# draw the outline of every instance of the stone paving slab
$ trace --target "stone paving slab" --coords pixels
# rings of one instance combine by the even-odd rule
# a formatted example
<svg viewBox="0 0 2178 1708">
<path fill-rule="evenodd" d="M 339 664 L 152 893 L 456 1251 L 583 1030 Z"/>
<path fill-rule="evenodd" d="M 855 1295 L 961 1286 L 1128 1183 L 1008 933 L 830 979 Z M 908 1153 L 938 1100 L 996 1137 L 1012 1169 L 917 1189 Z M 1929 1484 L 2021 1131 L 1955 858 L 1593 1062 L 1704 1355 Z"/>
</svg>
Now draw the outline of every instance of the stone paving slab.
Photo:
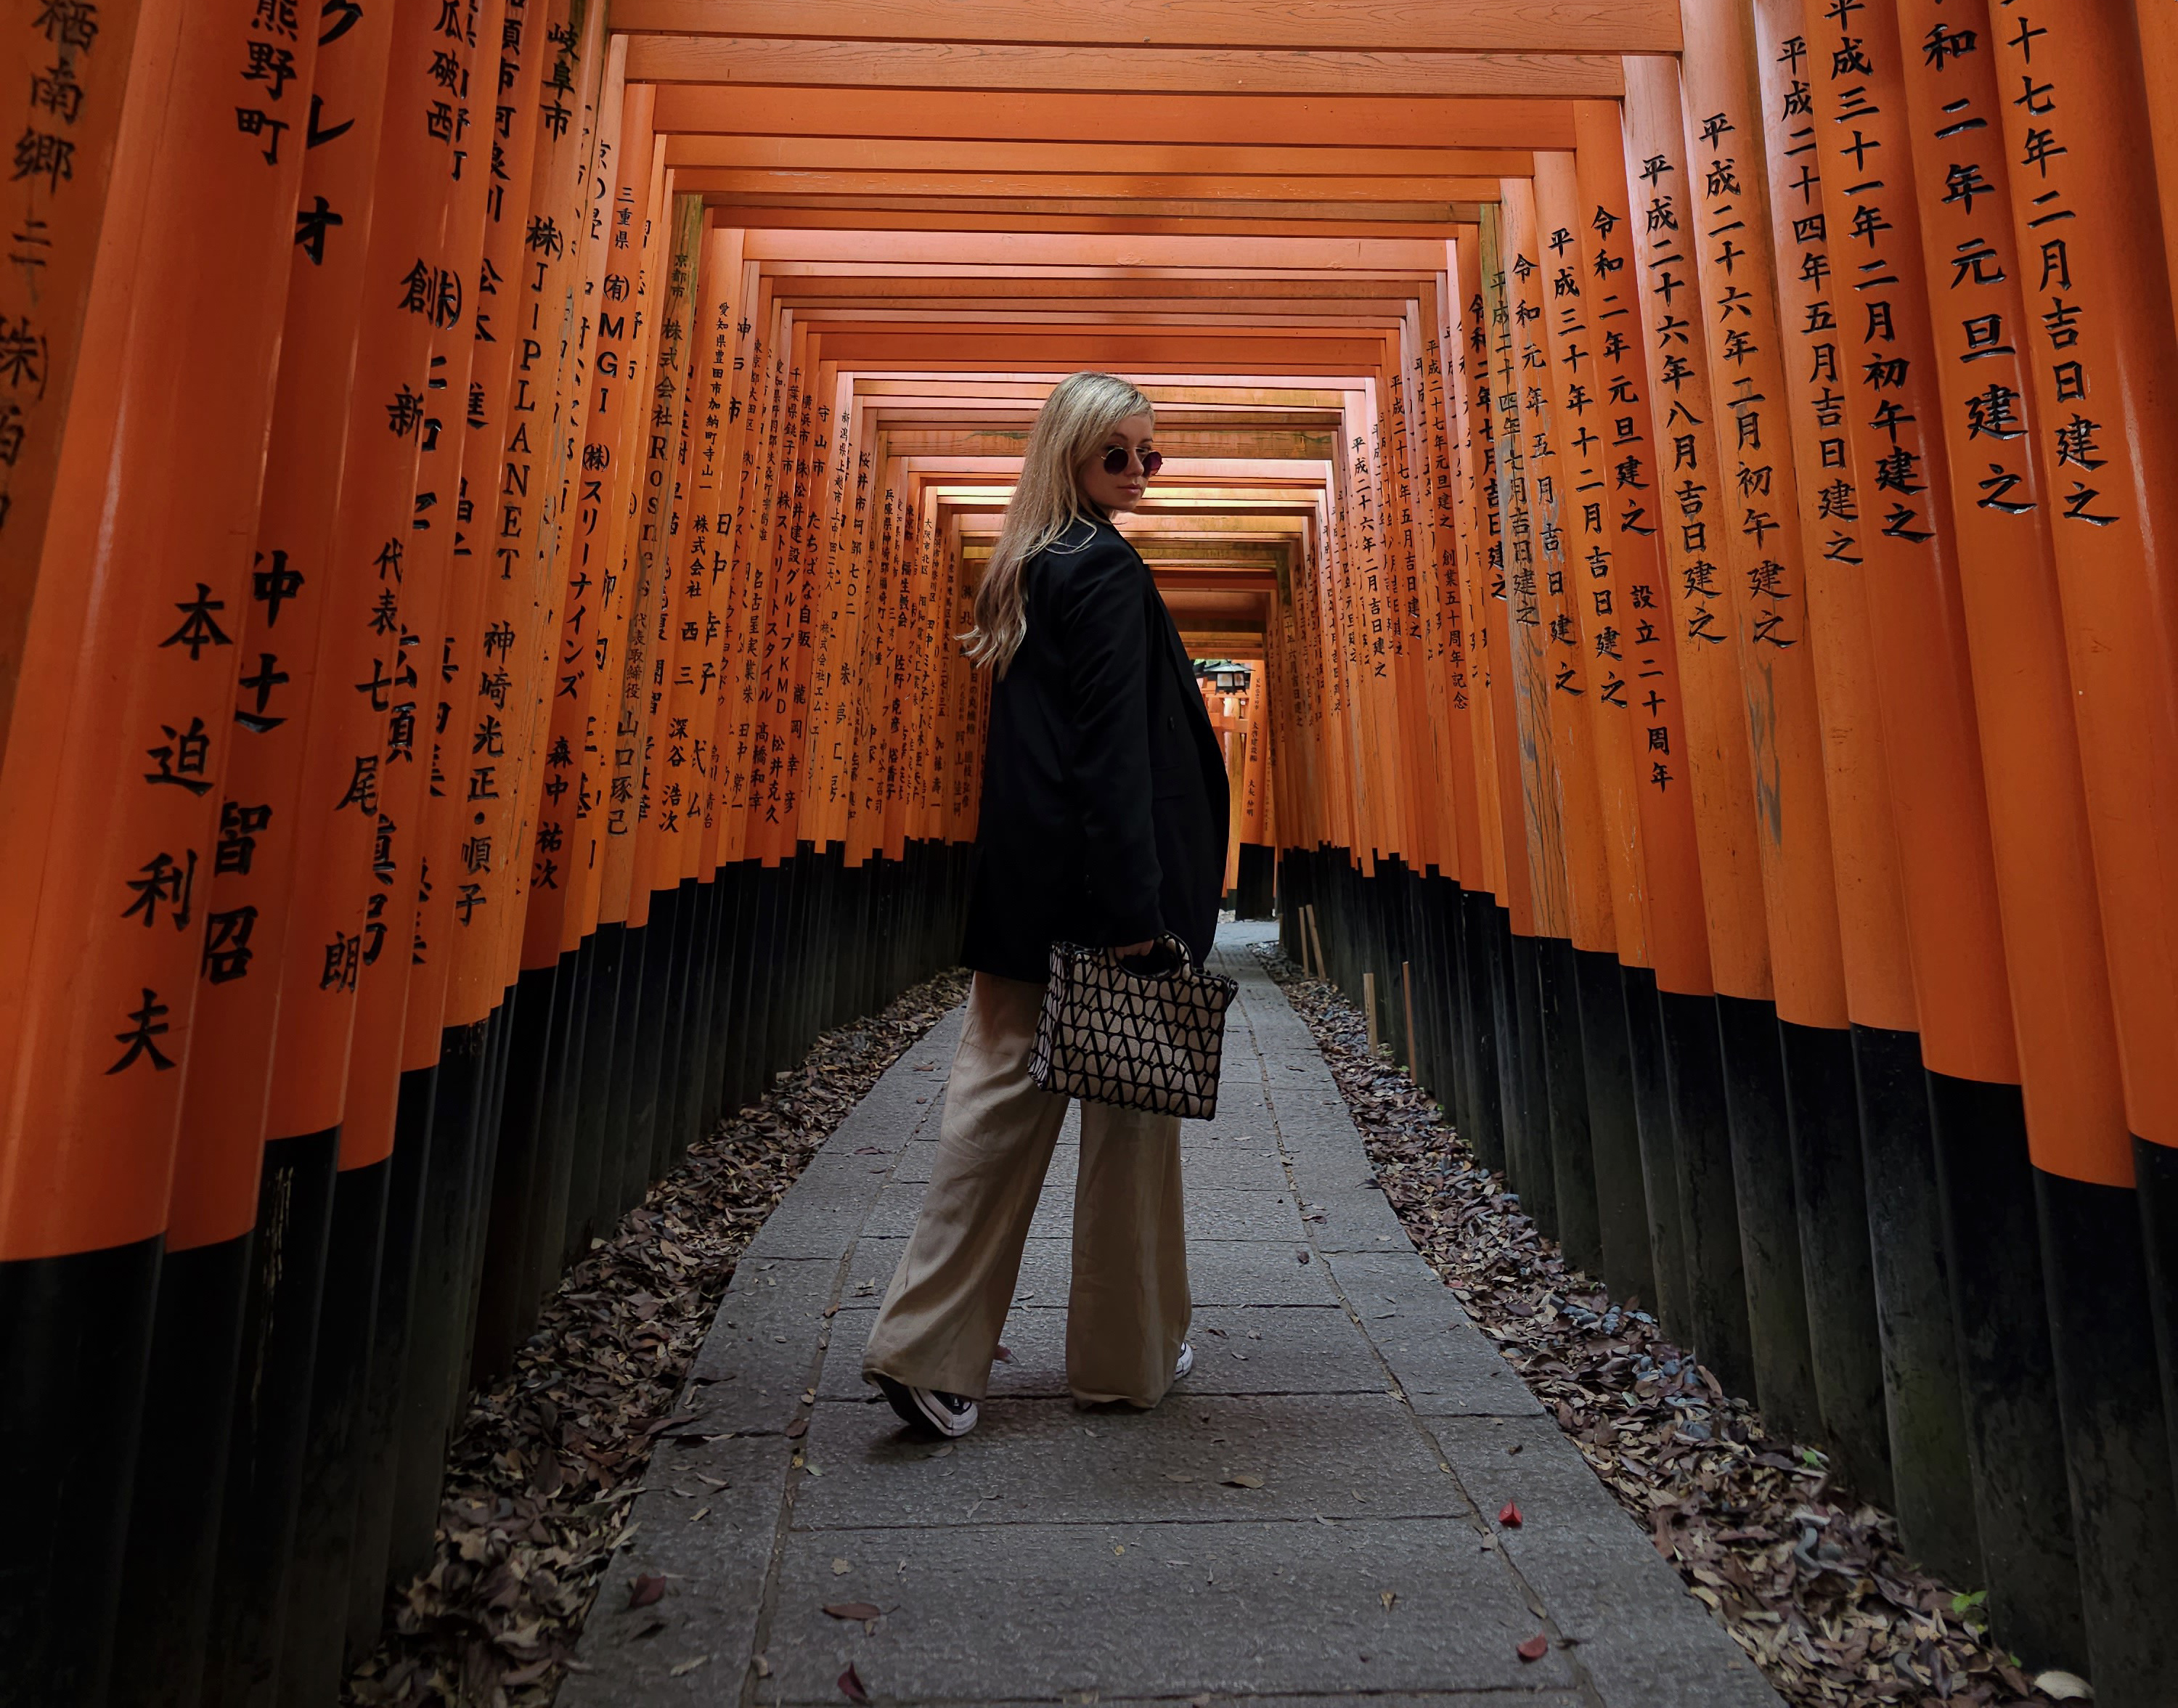
<svg viewBox="0 0 2178 1708">
<path fill-rule="evenodd" d="M 1309 1263 L 1299 1262 L 1299 1253 L 1310 1250 L 1298 1240 L 1289 1242 L 1212 1240 L 1190 1238 L 1189 1269 L 1191 1296 L 1198 1307 L 1226 1305 L 1320 1305 L 1338 1303 L 1326 1265 L 1311 1251 Z M 1067 1298 L 1071 1272 L 1071 1236 L 1032 1236 L 1026 1242 L 1014 1301 L 1064 1305 Z M 905 1236 L 864 1240 L 857 1245 L 852 1267 L 856 1282 L 874 1277 L 880 1296 L 908 1242 Z M 877 1299 L 865 1296 L 857 1303 L 873 1306 Z"/>
<path fill-rule="evenodd" d="M 1391 1384 L 1384 1369 L 1362 1338 L 1349 1333 L 1338 1306 L 1227 1307 L 1196 1305 L 1196 1366 L 1179 1393 L 1385 1393 Z M 989 1391 L 993 1396 L 1067 1397 L 1064 1368 L 1065 1311 L 1060 1300 L 1049 1307 L 1017 1308 L 1009 1319 L 1002 1341 L 1013 1356 L 992 1368 Z M 849 1332 L 844 1311 L 818 1390 L 825 1399 L 857 1399 L 868 1391 L 861 1377 L 862 1331 Z"/>
<path fill-rule="evenodd" d="M 758 1702 L 836 1702 L 836 1676 L 851 1661 L 875 1698 L 914 1701 L 1010 1694 L 1047 1700 L 1089 1692 L 1147 1695 L 1427 1689 L 1453 1678 L 1475 1689 L 1573 1683 L 1571 1663 L 1557 1651 L 1530 1666 L 1514 1651 L 1537 1623 L 1519 1586 L 1493 1552 L 1442 1544 L 1440 1524 L 1371 1520 L 1338 1525 L 1266 1522 L 953 1526 L 915 1531 L 847 1530 L 794 1533 L 785 1549 L 776 1585 L 779 1614 L 766 1651 L 774 1677 L 758 1687 Z M 887 1610 L 871 1631 L 805 1614 L 847 1596 Z"/>
<path fill-rule="evenodd" d="M 1247 1520 L 1440 1517 L 1480 1525 L 1431 1439 L 1386 1394 L 1234 1396 L 1196 1393 L 1174 1396 L 1184 1426 L 1174 1428 L 1164 1416 L 1114 1410 L 1085 1415 L 1066 1400 L 995 1406 L 976 1432 L 952 1444 L 895 1427 L 889 1410 L 873 1418 L 859 1404 L 819 1402 L 807 1436 L 807 1456 L 829 1472 L 797 1497 L 795 1522 L 801 1528 L 867 1527 L 879 1513 L 889 1523 L 917 1527 L 982 1523 Z M 1240 1486 L 1234 1478 L 1258 1478 L 1261 1487 Z"/>
<path fill-rule="evenodd" d="M 740 1262 L 683 1399 L 691 1421 L 660 1443 L 561 1700 L 564 1708 L 645 1708 L 650 1704 L 835 1705 L 850 1661 L 878 1704 L 1176 1704 L 1195 1696 L 1288 1708 L 1533 1704 L 1557 1708 L 1776 1708 L 1778 1699 L 1621 1510 L 1409 1241 L 1379 1191 L 1329 1070 L 1304 1026 L 1245 947 L 1263 928 L 1225 928 L 1218 961 L 1243 983 L 1230 1020 L 1218 1119 L 1183 1126 L 1197 1370 L 1152 1413 L 1073 1406 L 1062 1373 L 1077 1119 L 1070 1115 L 1025 1258 L 981 1427 L 949 1444 L 907 1432 L 860 1381 L 860 1353 L 927 1181 L 960 1010 L 908 1052 L 830 1137 Z M 631 1609 L 629 1587 L 644 1573 L 665 1579 L 662 1599 Z M 1552 1639 L 1544 1660 L 1524 1664 L 1515 1647 L 1540 1629 Z M 1491 1519 L 1507 1498 L 1522 1505 L 1524 1527 L 1500 1533 Z M 874 1621 L 828 1617 L 822 1609 L 856 1602 L 880 1609 Z"/>
</svg>

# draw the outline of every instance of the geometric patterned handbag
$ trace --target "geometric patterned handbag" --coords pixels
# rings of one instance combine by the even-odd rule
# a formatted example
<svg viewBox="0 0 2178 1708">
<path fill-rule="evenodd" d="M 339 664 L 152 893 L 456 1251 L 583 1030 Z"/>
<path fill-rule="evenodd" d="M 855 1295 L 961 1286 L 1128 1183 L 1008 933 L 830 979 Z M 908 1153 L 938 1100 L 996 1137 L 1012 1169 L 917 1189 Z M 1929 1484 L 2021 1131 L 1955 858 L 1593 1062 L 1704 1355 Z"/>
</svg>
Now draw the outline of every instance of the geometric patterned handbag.
<svg viewBox="0 0 2178 1708">
<path fill-rule="evenodd" d="M 1048 983 L 1029 1068 L 1033 1083 L 1047 1092 L 1190 1119 L 1211 1119 L 1216 1109 L 1225 1012 L 1238 990 L 1236 980 L 1196 968 L 1182 940 L 1168 932 L 1159 938 L 1174 963 L 1168 972 L 1136 974 L 1122 965 L 1114 950 L 1057 942 L 1052 946 Z"/>
</svg>

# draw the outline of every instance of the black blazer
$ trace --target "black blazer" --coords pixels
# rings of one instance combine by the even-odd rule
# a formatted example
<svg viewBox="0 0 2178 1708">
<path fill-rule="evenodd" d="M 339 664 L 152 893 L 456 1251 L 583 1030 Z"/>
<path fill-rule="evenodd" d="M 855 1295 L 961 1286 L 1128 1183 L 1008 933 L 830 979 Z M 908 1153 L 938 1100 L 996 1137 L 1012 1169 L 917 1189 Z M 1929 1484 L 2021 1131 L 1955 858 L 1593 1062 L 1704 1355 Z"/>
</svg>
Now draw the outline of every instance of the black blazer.
<svg viewBox="0 0 2178 1708">
<path fill-rule="evenodd" d="M 993 684 L 982 784 L 979 829 L 963 960 L 971 969 L 1042 983 L 1053 940 L 1108 946 L 1144 941 L 1168 928 L 1185 940 L 1199 964 L 1210 950 L 1224 882 L 1229 802 L 1225 762 L 1178 632 L 1144 561 L 1108 520 L 1077 523 L 1023 567 L 1027 632 L 1004 676 Z"/>
</svg>

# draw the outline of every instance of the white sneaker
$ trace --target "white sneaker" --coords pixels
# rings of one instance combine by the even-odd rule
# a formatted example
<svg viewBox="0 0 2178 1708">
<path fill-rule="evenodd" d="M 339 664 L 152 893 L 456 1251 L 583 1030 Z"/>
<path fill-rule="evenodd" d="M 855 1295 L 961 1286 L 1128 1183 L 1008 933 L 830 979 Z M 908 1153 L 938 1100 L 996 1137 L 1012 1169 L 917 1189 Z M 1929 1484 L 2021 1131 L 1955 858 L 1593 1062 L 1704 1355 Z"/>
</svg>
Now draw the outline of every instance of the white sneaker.
<svg viewBox="0 0 2178 1708">
<path fill-rule="evenodd" d="M 1175 1382 L 1187 1377 L 1191 1371 L 1195 1360 L 1191 1344 L 1184 1342 L 1178 1356 L 1173 1379 Z"/>
<path fill-rule="evenodd" d="M 974 1429 L 979 1420 L 979 1406 L 974 1399 L 922 1388 L 912 1388 L 886 1376 L 878 1375 L 873 1378 L 900 1419 L 908 1425 L 926 1426 L 949 1438 L 961 1437 Z"/>
</svg>

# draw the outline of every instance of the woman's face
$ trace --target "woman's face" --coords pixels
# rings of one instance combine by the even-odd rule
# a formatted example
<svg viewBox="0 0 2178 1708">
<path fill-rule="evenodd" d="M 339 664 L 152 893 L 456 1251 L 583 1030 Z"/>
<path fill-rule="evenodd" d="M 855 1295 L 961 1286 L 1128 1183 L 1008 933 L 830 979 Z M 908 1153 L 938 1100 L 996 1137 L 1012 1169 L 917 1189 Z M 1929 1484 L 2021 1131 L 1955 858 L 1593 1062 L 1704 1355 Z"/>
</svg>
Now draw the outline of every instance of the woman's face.
<svg viewBox="0 0 2178 1708">
<path fill-rule="evenodd" d="M 1152 449 L 1153 417 L 1146 413 L 1125 419 L 1114 425 L 1078 475 L 1082 494 L 1107 512 L 1130 512 L 1139 506 L 1147 484 L 1141 457 Z M 1106 473 L 1105 464 L 1110 452 L 1116 449 L 1130 453 L 1119 474 Z"/>
</svg>

